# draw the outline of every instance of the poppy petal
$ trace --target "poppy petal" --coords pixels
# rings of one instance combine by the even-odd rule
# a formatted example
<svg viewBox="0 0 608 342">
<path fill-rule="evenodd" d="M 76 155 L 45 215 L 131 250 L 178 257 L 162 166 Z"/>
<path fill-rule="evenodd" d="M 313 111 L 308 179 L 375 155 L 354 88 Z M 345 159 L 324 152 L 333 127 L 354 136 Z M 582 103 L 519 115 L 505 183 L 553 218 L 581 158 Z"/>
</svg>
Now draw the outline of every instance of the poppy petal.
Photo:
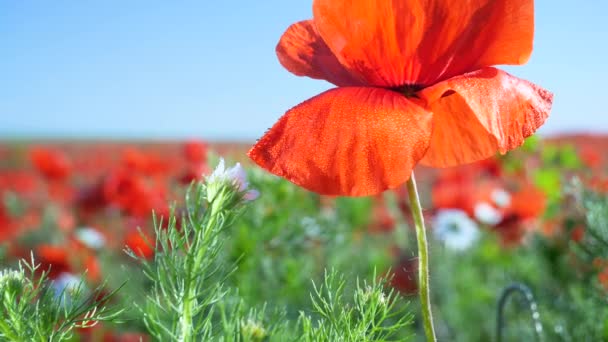
<svg viewBox="0 0 608 342">
<path fill-rule="evenodd" d="M 417 95 L 426 101 L 433 114 L 433 131 L 429 148 L 421 163 L 437 167 L 448 167 L 484 159 L 493 156 L 496 152 L 505 153 L 523 144 L 525 138 L 531 135 L 544 123 L 550 112 L 553 94 L 532 83 L 515 77 L 501 70 L 489 67 L 448 80 L 420 91 Z"/>
<path fill-rule="evenodd" d="M 339 86 L 350 86 L 363 85 L 363 83 L 350 75 L 348 71 L 343 67 L 318 34 L 316 29 L 312 20 L 306 20 L 291 25 L 282 36 L 276 48 L 276 53 L 281 64 L 288 70 L 298 76 L 307 76 L 316 79 L 322 79 Z"/>
<path fill-rule="evenodd" d="M 427 148 L 431 130 L 431 113 L 399 93 L 383 89 L 367 87 L 343 87 L 329 90 L 306 101 L 288 111 L 258 142 L 248 153 L 249 157 L 263 168 L 309 190 L 326 195 L 363 196 L 377 194 L 387 189 L 397 187 L 408 179 L 413 167 L 424 154 Z"/>
<path fill-rule="evenodd" d="M 428 86 L 455 76 L 489 66 L 500 64 L 524 64 L 531 55 L 534 29 L 533 0 L 470 0 L 463 4 L 449 0 L 390 0 L 380 1 L 358 0 L 315 0 L 313 4 L 314 21 L 320 35 L 343 66 L 353 74 L 367 81 L 369 85 L 392 88 L 407 85 L 419 85 Z"/>
</svg>

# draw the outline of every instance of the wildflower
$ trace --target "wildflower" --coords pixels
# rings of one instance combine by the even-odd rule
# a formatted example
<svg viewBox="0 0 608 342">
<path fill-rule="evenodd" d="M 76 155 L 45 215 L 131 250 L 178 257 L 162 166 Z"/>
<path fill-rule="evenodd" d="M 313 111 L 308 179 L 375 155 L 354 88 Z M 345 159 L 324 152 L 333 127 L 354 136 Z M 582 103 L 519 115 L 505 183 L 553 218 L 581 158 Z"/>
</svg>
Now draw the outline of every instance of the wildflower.
<svg viewBox="0 0 608 342">
<path fill-rule="evenodd" d="M 33 165 L 47 180 L 56 181 L 60 181 L 64 180 L 69 176 L 72 167 L 70 161 L 66 155 L 60 151 L 48 148 L 40 147 L 30 149 L 30 158 Z"/>
<path fill-rule="evenodd" d="M 93 249 L 101 249 L 105 245 L 106 241 L 105 236 L 97 230 L 93 228 L 89 227 L 83 227 L 85 228 L 78 229 L 75 234 L 78 241 L 82 242 L 86 246 Z"/>
<path fill-rule="evenodd" d="M 547 205 L 547 196 L 544 192 L 533 185 L 528 183 L 520 185 L 520 189 L 513 193 L 511 203 L 508 209 L 514 215 L 516 215 L 522 219 L 537 219 L 545 212 Z"/>
<path fill-rule="evenodd" d="M 71 273 L 62 273 L 57 277 L 51 281 L 51 287 L 55 296 L 59 301 L 59 302 L 62 307 L 74 305 L 74 297 L 83 292 L 87 290 L 83 284 L 83 280 L 77 276 Z"/>
<path fill-rule="evenodd" d="M 494 204 L 499 207 L 501 208 L 508 207 L 511 203 L 511 195 L 506 190 L 500 188 L 494 189 L 491 194 L 491 198 Z"/>
<path fill-rule="evenodd" d="M 468 249 L 479 238 L 479 231 L 477 226 L 473 220 L 463 211 L 454 209 L 445 209 L 438 212 L 434 219 L 434 232 L 437 240 L 441 241 L 450 249 L 460 251 Z"/>
<path fill-rule="evenodd" d="M 547 202 L 547 197 L 542 191 L 530 184 L 524 184 L 519 190 L 512 193 L 512 197 L 510 205 L 504 209 L 504 214 L 502 220 L 493 227 L 501 237 L 501 242 L 506 246 L 515 246 L 521 243 L 534 226 L 537 221 L 543 214 L 546 208 Z"/>
<path fill-rule="evenodd" d="M 572 241 L 579 243 L 582 241 L 585 235 L 585 226 L 583 225 L 577 225 L 571 230 L 570 235 Z"/>
<path fill-rule="evenodd" d="M 169 163 L 158 155 L 151 152 L 147 153 L 134 148 L 128 148 L 123 151 L 123 156 L 122 165 L 131 173 L 136 173 L 144 175 L 152 176 L 156 175 L 161 176 L 168 172 L 170 163 Z"/>
<path fill-rule="evenodd" d="M 194 164 L 187 167 L 185 171 L 180 175 L 178 179 L 181 184 L 188 185 L 194 181 L 203 179 L 203 175 L 208 174 L 208 167 L 204 164 Z"/>
<path fill-rule="evenodd" d="M 70 293 L 77 290 L 82 282 L 80 278 L 71 273 L 63 272 L 56 278 L 52 280 L 52 287 L 56 295 L 59 296 L 65 293 Z"/>
<path fill-rule="evenodd" d="M 216 168 L 211 175 L 207 178 L 208 194 L 209 201 L 211 202 L 223 193 L 223 191 L 234 191 L 242 196 L 242 200 L 249 201 L 255 200 L 259 196 L 259 192 L 254 189 L 249 189 L 249 184 L 246 178 L 246 172 L 239 163 L 230 168 L 226 169 L 224 160 L 221 158 Z"/>
<path fill-rule="evenodd" d="M 70 262 L 68 253 L 65 247 L 46 244 L 41 244 L 36 247 L 36 255 L 41 265 L 41 270 L 45 271 L 49 271 L 49 276 L 52 280 L 63 273 L 69 272 L 72 268 Z"/>
<path fill-rule="evenodd" d="M 406 181 L 417 163 L 438 167 L 447 167 L 480 160 L 516 148 L 544 122 L 551 108 L 553 94 L 529 82 L 515 77 L 492 66 L 502 64 L 524 64 L 532 52 L 534 24 L 532 0 L 495 1 L 483 0 L 457 5 L 448 0 L 420 1 L 314 0 L 313 19 L 292 24 L 283 35 L 276 49 L 279 60 L 285 68 L 297 75 L 326 80 L 338 86 L 312 98 L 289 110 L 249 152 L 249 156 L 263 168 L 309 190 L 323 194 L 357 196 L 372 195 L 398 186 Z"/>
<path fill-rule="evenodd" d="M 103 185 L 103 193 L 105 200 L 114 206 L 133 216 L 145 217 L 149 215 L 152 210 L 156 210 L 157 214 L 161 209 L 165 214 L 169 211 L 165 204 L 166 192 L 163 186 L 148 182 L 144 178 L 126 170 L 118 169 L 112 172 L 107 176 Z"/>
<path fill-rule="evenodd" d="M 418 272 L 419 266 L 417 257 L 412 257 L 404 253 L 399 253 L 398 259 L 393 267 L 390 277 L 391 281 L 391 286 L 404 295 L 414 295 L 418 293 Z"/>
<path fill-rule="evenodd" d="M 240 325 L 241 329 L 241 333 L 246 340 L 257 341 L 262 341 L 268 336 L 268 332 L 261 323 L 251 318 L 246 319 L 248 320 L 242 320 Z"/>
<path fill-rule="evenodd" d="M 474 210 L 474 214 L 476 219 L 480 222 L 488 225 L 493 226 L 499 223 L 504 218 L 500 211 L 493 206 L 486 202 L 481 202 L 476 204 Z"/>
<path fill-rule="evenodd" d="M 125 237 L 125 245 L 136 255 L 143 258 L 148 259 L 152 258 L 155 252 L 153 240 L 146 234 L 136 230 L 130 230 Z"/>
<path fill-rule="evenodd" d="M 13 221 L 13 218 L 5 207 L 5 204 L 0 200 L 0 242 L 9 241 L 13 238 L 16 232 L 14 228 L 15 224 Z"/>
<path fill-rule="evenodd" d="M 0 293 L 8 293 L 16 295 L 22 292 L 23 287 L 28 281 L 24 274 L 23 270 L 3 269 L 5 270 L 0 270 Z"/>
<path fill-rule="evenodd" d="M 358 288 L 355 295 L 361 299 L 361 302 L 367 305 L 372 304 L 378 304 L 383 306 L 388 303 L 386 296 L 382 291 L 377 291 L 377 289 L 369 285 L 366 285 L 362 288 Z"/>
<path fill-rule="evenodd" d="M 185 158 L 189 163 L 196 164 L 201 164 L 206 162 L 207 156 L 207 151 L 208 147 L 204 142 L 195 140 L 191 140 L 193 141 L 188 141 L 183 144 L 183 154 Z"/>
</svg>

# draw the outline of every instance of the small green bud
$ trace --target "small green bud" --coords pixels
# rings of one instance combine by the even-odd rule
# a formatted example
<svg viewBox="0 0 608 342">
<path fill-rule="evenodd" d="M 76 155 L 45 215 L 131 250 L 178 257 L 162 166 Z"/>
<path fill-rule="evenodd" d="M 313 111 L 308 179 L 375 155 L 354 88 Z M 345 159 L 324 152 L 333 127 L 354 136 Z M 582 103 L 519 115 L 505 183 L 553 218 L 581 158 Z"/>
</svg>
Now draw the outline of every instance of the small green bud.
<svg viewBox="0 0 608 342">
<path fill-rule="evenodd" d="M 247 340 L 256 341 L 261 341 L 269 335 L 266 330 L 261 323 L 250 318 L 246 320 L 242 320 L 240 325 L 241 329 L 242 336 Z"/>
<path fill-rule="evenodd" d="M 20 270 L 5 269 L 0 271 L 0 293 L 4 293 L 8 294 L 12 296 L 18 296 L 22 294 L 25 285 L 29 284 L 29 280 L 25 276 L 24 271 Z"/>
</svg>

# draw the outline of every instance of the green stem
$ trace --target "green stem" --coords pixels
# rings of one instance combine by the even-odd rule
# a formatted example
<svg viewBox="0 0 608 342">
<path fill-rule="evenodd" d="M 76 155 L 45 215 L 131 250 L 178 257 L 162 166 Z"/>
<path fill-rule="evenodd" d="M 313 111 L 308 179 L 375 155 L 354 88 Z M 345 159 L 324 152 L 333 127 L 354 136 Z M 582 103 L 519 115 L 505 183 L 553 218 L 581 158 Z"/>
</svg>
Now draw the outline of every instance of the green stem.
<svg viewBox="0 0 608 342">
<path fill-rule="evenodd" d="M 188 266 L 188 277 L 186 281 L 183 301 L 182 312 L 180 319 L 180 331 L 181 329 L 180 341 L 188 342 L 193 340 L 192 332 L 193 328 L 193 313 L 194 307 L 197 303 L 195 298 L 196 294 L 192 281 L 198 273 L 205 255 L 205 249 L 199 247 L 207 238 L 212 226 L 216 224 L 215 216 L 213 214 L 207 223 L 206 221 L 205 227 L 196 231 L 188 253 L 195 253 L 192 257 L 193 262 Z"/>
<path fill-rule="evenodd" d="M 429 276 L 428 246 L 422 210 L 418 194 L 414 173 L 412 172 L 410 178 L 407 182 L 407 187 L 411 211 L 413 218 L 416 232 L 418 248 L 419 270 L 419 295 L 422 308 L 423 323 L 427 341 L 435 342 L 436 340 L 431 309 L 430 295 Z"/>
</svg>

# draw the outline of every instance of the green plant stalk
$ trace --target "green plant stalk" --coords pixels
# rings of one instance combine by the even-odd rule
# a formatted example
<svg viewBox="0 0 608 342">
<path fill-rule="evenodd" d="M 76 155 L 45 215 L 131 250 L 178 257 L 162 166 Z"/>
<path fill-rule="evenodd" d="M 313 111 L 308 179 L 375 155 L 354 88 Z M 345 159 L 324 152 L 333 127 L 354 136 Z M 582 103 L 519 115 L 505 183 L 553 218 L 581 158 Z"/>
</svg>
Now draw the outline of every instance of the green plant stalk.
<svg viewBox="0 0 608 342">
<path fill-rule="evenodd" d="M 416 231 L 418 250 L 418 254 L 419 266 L 418 270 L 419 276 L 419 293 L 424 329 L 428 341 L 436 342 L 436 339 L 431 308 L 429 278 L 429 269 L 428 246 L 422 210 L 413 171 L 407 183 L 407 187 L 411 211 L 413 218 Z"/>
<path fill-rule="evenodd" d="M 196 304 L 195 299 L 195 292 L 192 283 L 193 278 L 199 269 L 206 253 L 203 248 L 199 248 L 202 242 L 208 238 L 207 234 L 211 231 L 211 227 L 216 224 L 216 217 L 215 213 L 212 213 L 209 221 L 205 223 L 205 227 L 201 230 L 197 230 L 194 236 L 194 240 L 188 253 L 194 253 L 193 258 L 194 258 L 193 262 L 189 268 L 189 274 L 186 283 L 186 287 L 185 296 L 183 300 L 182 315 L 180 319 L 181 335 L 179 340 L 186 342 L 193 341 L 192 330 L 193 332 L 193 320 L 194 318 L 192 313 Z"/>
</svg>

